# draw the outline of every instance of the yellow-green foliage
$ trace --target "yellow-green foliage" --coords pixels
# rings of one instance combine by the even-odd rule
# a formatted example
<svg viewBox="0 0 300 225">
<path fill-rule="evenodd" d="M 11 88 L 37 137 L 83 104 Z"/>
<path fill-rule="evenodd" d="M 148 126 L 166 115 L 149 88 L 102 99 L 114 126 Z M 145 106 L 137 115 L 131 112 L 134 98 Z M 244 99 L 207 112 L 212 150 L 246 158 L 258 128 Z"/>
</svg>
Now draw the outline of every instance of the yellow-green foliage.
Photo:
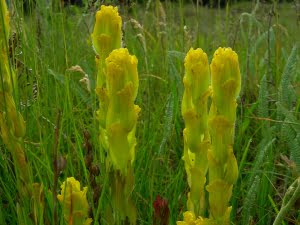
<svg viewBox="0 0 300 225">
<path fill-rule="evenodd" d="M 88 213 L 89 207 L 86 195 L 88 189 L 89 188 L 85 187 L 81 191 L 80 182 L 78 181 L 73 177 L 69 177 L 66 181 L 65 180 L 61 186 L 61 194 L 57 195 L 57 197 L 62 206 L 63 210 L 64 218 L 68 225 L 87 225 L 91 224 L 92 220 L 91 218 L 86 218 L 88 217 Z"/>
<path fill-rule="evenodd" d="M 10 65 L 8 59 L 8 50 L 9 30 L 9 12 L 8 12 L 5 0 L 1 0 L 0 3 L 1 10 L 0 27 L 0 53 L 1 53 L 0 57 L 1 57 L 0 63 L 1 67 L 0 66 L 1 74 L 1 78 L 2 82 L 0 86 L 0 88 L 1 92 L 5 91 L 11 93 L 12 91 L 12 83 L 11 79 L 12 77 Z"/>
<path fill-rule="evenodd" d="M 4 48 L 4 47 L 8 41 L 9 31 L 9 12 L 6 5 L 6 1 L 4 0 L 0 0 L 1 19 L 0 22 L 0 41 L 1 49 Z"/>
<path fill-rule="evenodd" d="M 6 0 L 1 0 L 0 3 L 1 8 L 0 35 L 0 72 L 1 76 L 0 93 L 0 126 L 1 136 L 3 141 L 12 154 L 17 171 L 21 179 L 24 183 L 29 183 L 29 173 L 25 157 L 23 146 L 23 138 L 25 134 L 25 123 L 22 116 L 18 111 L 15 104 L 13 97 L 13 83 L 16 82 L 14 78 L 14 73 L 13 69 L 10 65 L 8 57 L 8 46 L 9 24 L 9 15 L 5 1 Z"/>
<path fill-rule="evenodd" d="M 183 158 L 185 162 L 185 167 L 187 174 L 188 182 L 190 189 L 188 200 L 188 209 L 194 212 L 198 216 L 203 216 L 205 208 L 205 196 L 204 187 L 206 180 L 206 174 L 208 166 L 207 157 L 207 151 L 209 147 L 209 139 L 207 118 L 208 116 L 207 101 L 210 94 L 210 76 L 208 60 L 206 53 L 204 53 L 202 49 L 190 49 L 185 59 L 185 75 L 183 79 L 184 87 L 185 87 L 182 104 L 182 113 L 186 127 L 183 132 L 184 140 L 184 154 Z"/>
<path fill-rule="evenodd" d="M 185 167 L 187 172 L 190 191 L 188 202 L 188 210 L 184 215 L 184 221 L 177 221 L 178 225 L 204 225 L 216 224 L 229 225 L 231 208 L 228 204 L 232 194 L 233 185 L 236 181 L 238 174 L 238 166 L 233 151 L 234 131 L 234 127 L 236 116 L 236 99 L 239 94 L 241 86 L 241 79 L 237 54 L 229 48 L 219 48 L 215 53 L 210 66 L 211 74 L 211 91 L 209 87 L 210 81 L 210 74 L 206 54 L 201 50 L 190 50 L 187 55 L 185 62 L 185 67 L 186 73 L 183 80 L 185 88 L 182 105 L 182 112 L 186 127 L 183 133 L 185 146 L 183 158 L 185 162 Z M 209 194 L 209 218 L 202 218 L 205 207 L 204 203 L 200 204 L 202 214 L 195 208 L 195 204 L 204 200 L 204 194 L 205 178 L 207 170 L 207 165 L 209 173 L 209 184 L 205 187 Z M 207 116 L 207 99 L 211 93 L 211 104 L 209 114 Z"/>
</svg>

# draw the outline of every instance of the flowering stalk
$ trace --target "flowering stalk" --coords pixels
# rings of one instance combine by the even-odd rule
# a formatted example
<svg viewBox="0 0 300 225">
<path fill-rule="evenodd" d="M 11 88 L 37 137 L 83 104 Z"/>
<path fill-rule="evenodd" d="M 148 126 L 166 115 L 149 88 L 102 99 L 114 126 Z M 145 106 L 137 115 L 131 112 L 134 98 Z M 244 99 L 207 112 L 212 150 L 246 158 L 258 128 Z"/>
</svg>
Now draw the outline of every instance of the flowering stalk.
<svg viewBox="0 0 300 225">
<path fill-rule="evenodd" d="M 201 49 L 190 49 L 185 59 L 185 75 L 183 79 L 184 86 L 185 88 L 182 103 L 182 114 L 186 127 L 183 132 L 184 140 L 184 153 L 183 160 L 185 161 L 185 165 L 190 191 L 188 195 L 188 200 L 187 204 L 188 210 L 192 211 L 198 216 L 203 216 L 205 211 L 205 196 L 204 187 L 206 180 L 206 175 L 208 166 L 207 157 L 207 151 L 209 147 L 209 140 L 208 125 L 207 121 L 208 117 L 207 101 L 211 91 L 209 87 L 210 83 L 210 76 L 208 60 L 206 53 Z"/>
<path fill-rule="evenodd" d="M 98 68 L 97 77 L 96 92 L 98 96 L 99 102 L 99 108 L 96 114 L 99 121 L 100 136 L 99 137 L 101 145 L 101 149 L 107 151 L 108 147 L 106 129 L 106 118 L 108 106 L 108 99 L 106 87 L 106 80 L 104 72 L 105 64 L 105 60 L 108 56 L 111 51 L 121 47 L 121 40 L 122 34 L 121 30 L 122 20 L 118 13 L 117 7 L 107 6 L 102 5 L 100 10 L 96 14 L 96 20 L 94 28 L 92 35 L 91 34 L 94 49 L 97 55 L 95 59 L 96 59 L 96 64 Z M 104 156 L 103 151 L 101 151 L 101 159 L 103 160 Z"/>
<path fill-rule="evenodd" d="M 86 195 L 88 187 L 84 187 L 82 191 L 81 189 L 79 180 L 78 182 L 74 177 L 69 177 L 66 181 L 65 180 L 61 186 L 61 194 L 57 195 L 57 198 L 61 204 L 63 209 L 64 218 L 68 225 L 87 225 L 91 224 L 92 220 L 91 218 L 88 218 L 88 211 L 89 207 Z"/>
<path fill-rule="evenodd" d="M 185 212 L 183 221 L 178 221 L 176 225 L 229 225 L 231 208 L 228 204 L 232 194 L 232 188 L 238 176 L 238 169 L 236 159 L 233 153 L 234 127 L 236 116 L 236 99 L 239 94 L 241 86 L 241 80 L 237 54 L 229 48 L 219 48 L 215 53 L 210 67 L 211 71 L 211 91 L 208 87 L 210 80 L 209 75 L 203 76 L 210 73 L 206 66 L 207 56 L 205 60 L 196 59 L 194 50 L 190 50 L 185 60 L 186 73 L 184 80 L 185 90 L 182 105 L 183 116 L 186 124 L 184 132 L 184 138 L 185 148 L 184 155 L 185 165 L 188 176 L 188 180 L 191 190 L 188 201 L 193 201 L 192 194 L 192 187 L 194 180 L 199 183 L 195 191 L 202 196 L 208 162 L 209 178 L 209 184 L 205 187 L 209 194 L 209 218 L 203 218 L 203 214 L 197 214 L 196 209 L 188 206 L 189 211 Z M 199 111 L 200 106 L 205 107 L 207 103 L 207 98 L 212 93 L 212 101 L 208 117 L 204 108 L 199 112 L 195 106 L 198 106 Z M 197 155 L 193 149 L 202 145 L 207 147 L 202 149 L 203 154 L 198 156 L 202 160 L 202 164 L 197 164 Z M 193 74 L 201 70 L 201 76 L 188 78 L 189 73 Z M 192 172 L 197 165 L 200 165 L 198 174 Z M 191 66 L 187 65 L 190 60 Z M 193 55 L 195 60 L 191 60 Z M 201 101 L 199 96 L 203 96 Z M 198 87 L 193 89 L 190 87 Z M 209 131 L 207 135 L 207 127 Z"/>
<path fill-rule="evenodd" d="M 102 5 L 100 10 L 96 14 L 96 20 L 94 28 L 92 35 L 93 46 L 95 51 L 99 56 L 99 60 L 97 59 L 98 66 L 97 83 L 97 87 L 102 87 L 105 83 L 105 78 L 103 72 L 104 61 L 112 50 L 122 47 L 121 46 L 122 31 L 121 33 L 122 20 L 120 16 L 119 16 L 117 7 L 110 6 L 106 6 Z"/>
<path fill-rule="evenodd" d="M 211 65 L 212 89 L 212 103 L 209 114 L 209 128 L 211 139 L 212 148 L 208 152 L 209 178 L 209 185 L 205 186 L 209 194 L 209 198 L 210 220 L 215 222 L 217 224 L 230 225 L 230 217 L 231 207 L 227 207 L 232 194 L 233 184 L 236 182 L 238 174 L 238 166 L 233 152 L 234 132 L 234 128 L 236 117 L 236 99 L 239 94 L 241 86 L 241 79 L 237 54 L 229 48 L 218 48 L 214 54 Z"/>
<path fill-rule="evenodd" d="M 8 47 L 9 25 L 9 13 L 6 5 L 5 0 L 0 0 L 1 13 L 0 17 L 0 71 L 1 75 L 0 94 L 0 134 L 4 143 L 11 153 L 13 157 L 15 167 L 21 181 L 26 185 L 30 183 L 30 179 L 29 170 L 26 160 L 24 149 L 24 145 L 23 138 L 25 134 L 25 123 L 22 116 L 16 107 L 13 96 L 13 83 L 16 81 L 14 72 L 9 62 L 8 55 Z"/>
<path fill-rule="evenodd" d="M 134 183 L 132 167 L 132 164 L 135 158 L 135 148 L 136 142 L 135 133 L 138 114 L 140 110 L 139 106 L 135 105 L 134 102 L 137 95 L 139 82 L 137 68 L 137 57 L 129 55 L 128 49 L 122 48 L 112 51 L 106 61 L 106 78 L 108 102 L 109 102 L 106 120 L 106 126 L 109 150 L 108 153 L 108 164 L 112 166 L 114 176 L 112 188 L 113 207 L 120 213 L 121 221 L 128 217 L 131 224 L 136 224 L 136 210 L 134 205 L 130 198 Z"/>
<path fill-rule="evenodd" d="M 136 143 L 135 134 L 137 118 L 140 108 L 134 104 L 138 88 L 137 59 L 129 54 L 127 49 L 120 49 L 121 45 L 121 29 L 122 21 L 119 15 L 116 7 L 108 6 L 101 6 L 101 10 L 96 13 L 96 22 L 92 36 L 93 46 L 96 53 L 97 53 L 96 62 L 98 68 L 96 92 L 99 100 L 99 109 L 96 114 L 100 125 L 100 138 L 101 149 L 105 150 L 107 154 L 106 160 L 107 172 L 111 175 L 110 184 L 110 194 L 112 198 L 112 203 L 113 211 L 119 220 L 125 220 L 127 216 L 131 224 L 136 224 L 136 209 L 130 197 L 133 189 L 134 182 L 132 166 L 131 165 L 134 160 Z M 103 150 L 100 157 L 104 158 Z M 112 221 L 114 218 L 106 218 Z M 112 215 L 112 211 L 107 214 Z"/>
</svg>

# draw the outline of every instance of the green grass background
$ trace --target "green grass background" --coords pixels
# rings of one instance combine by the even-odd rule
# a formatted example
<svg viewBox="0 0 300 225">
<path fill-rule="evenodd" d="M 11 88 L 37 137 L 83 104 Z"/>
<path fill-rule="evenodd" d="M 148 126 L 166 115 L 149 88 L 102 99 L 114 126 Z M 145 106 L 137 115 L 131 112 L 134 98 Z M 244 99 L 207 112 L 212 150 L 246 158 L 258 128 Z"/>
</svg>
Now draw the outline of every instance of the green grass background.
<svg viewBox="0 0 300 225">
<path fill-rule="evenodd" d="M 138 211 L 138 224 L 152 224 L 153 209 L 152 204 L 157 194 L 168 200 L 170 211 L 170 225 L 183 218 L 182 214 L 186 209 L 188 187 L 182 158 L 183 150 L 182 131 L 184 127 L 180 109 L 183 90 L 182 78 L 184 73 L 183 61 L 186 53 L 191 48 L 201 47 L 211 59 L 215 50 L 220 46 L 231 47 L 238 53 L 242 78 L 242 89 L 238 103 L 234 150 L 239 166 L 239 179 L 233 190 L 232 205 L 232 224 L 271 224 L 276 216 L 287 188 L 300 173 L 300 70 L 298 45 L 300 38 L 300 0 L 290 3 L 268 3 L 244 2 L 231 5 L 223 9 L 202 7 L 192 2 L 149 1 L 144 4 L 131 3 L 130 6 L 120 6 L 119 10 L 123 20 L 124 44 L 139 60 L 138 67 L 140 82 L 139 91 L 136 102 L 142 109 L 138 122 L 137 131 L 136 159 L 134 164 L 135 178 L 134 198 Z M 93 194 L 89 172 L 85 166 L 84 131 L 88 131 L 93 149 L 93 163 L 100 166 L 100 175 L 94 177 L 98 186 L 103 186 L 108 177 L 99 154 L 98 129 L 94 116 L 97 106 L 97 100 L 94 92 L 96 69 L 93 50 L 90 37 L 93 28 L 95 13 L 99 7 L 98 3 L 78 8 L 74 6 L 54 7 L 44 1 L 37 0 L 36 7 L 24 12 L 21 1 L 11 1 L 11 29 L 15 39 L 12 41 L 14 65 L 18 78 L 18 88 L 15 92 L 17 106 L 25 118 L 27 130 L 25 140 L 27 161 L 32 169 L 34 182 L 43 183 L 45 201 L 41 224 L 54 224 L 54 214 L 52 189 L 54 183 L 53 160 L 54 142 L 58 141 L 58 160 L 63 168 L 59 172 L 57 192 L 65 177 L 74 176 L 84 186 L 89 186 L 88 199 L 92 206 Z M 0 224 L 32 224 L 30 201 L 20 206 L 15 174 L 11 156 L 0 141 Z M 286 216 L 284 224 L 299 224 L 300 218 L 299 204 L 296 204 Z M 84 74 L 68 70 L 78 64 L 90 78 L 92 92 L 88 91 L 85 85 L 79 82 Z M 64 224 L 61 207 L 57 206 L 59 224 Z M 109 196 L 102 195 L 99 204 L 110 201 Z M 59 125 L 59 135 L 55 138 L 55 129 Z M 97 206 L 93 206 L 93 214 L 97 215 Z M 32 91 L 34 87 L 38 90 L 36 96 Z M 108 4 L 119 5 L 115 2 L 104 2 Z M 61 123 L 56 123 L 59 116 Z"/>
</svg>

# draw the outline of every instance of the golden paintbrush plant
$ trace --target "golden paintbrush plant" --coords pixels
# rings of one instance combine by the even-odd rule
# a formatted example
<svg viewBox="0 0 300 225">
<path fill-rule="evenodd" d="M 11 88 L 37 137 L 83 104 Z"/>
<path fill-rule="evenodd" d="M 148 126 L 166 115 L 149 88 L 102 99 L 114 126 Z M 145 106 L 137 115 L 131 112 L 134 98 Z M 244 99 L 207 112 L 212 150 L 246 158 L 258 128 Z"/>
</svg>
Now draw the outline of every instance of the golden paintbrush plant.
<svg viewBox="0 0 300 225">
<path fill-rule="evenodd" d="M 121 45 L 122 31 L 121 33 L 122 20 L 119 15 L 117 7 L 109 6 L 102 5 L 100 10 L 96 14 L 96 21 L 92 35 L 93 45 L 95 52 L 101 56 L 104 51 L 107 55 L 114 49 L 119 48 Z"/>
<path fill-rule="evenodd" d="M 107 161 L 113 172 L 112 175 L 112 185 L 111 194 L 113 202 L 113 207 L 115 212 L 120 215 L 120 219 L 124 221 L 127 216 L 131 224 L 136 224 L 136 207 L 131 199 L 131 195 L 134 185 L 134 179 L 132 167 L 132 164 L 135 158 L 135 153 L 136 139 L 135 134 L 138 115 L 141 109 L 134 102 L 137 95 L 139 83 L 137 67 L 137 58 L 129 54 L 128 50 L 125 48 L 121 48 L 112 51 L 107 59 L 105 60 L 106 68 L 105 72 L 106 76 L 106 83 L 108 103 L 106 122 L 106 129 L 108 141 L 108 152 Z"/>
<path fill-rule="evenodd" d="M 57 195 L 57 199 L 58 199 L 62 206 L 64 217 L 65 220 L 68 225 L 87 225 L 91 224 L 92 220 L 91 218 L 88 218 L 88 213 L 89 207 L 86 195 L 88 188 L 84 187 L 82 191 L 80 186 L 81 186 L 79 181 L 78 181 L 73 177 L 68 177 L 66 181 L 65 180 L 61 186 L 61 194 Z"/>
<path fill-rule="evenodd" d="M 230 48 L 219 48 L 215 53 L 210 66 L 210 72 L 208 67 L 207 56 L 202 50 L 190 50 L 185 60 L 185 75 L 183 81 L 185 89 L 182 104 L 182 113 L 186 127 L 183 132 L 184 140 L 184 155 L 185 167 L 190 188 L 190 192 L 188 196 L 188 211 L 184 213 L 184 221 L 178 221 L 176 225 L 229 225 L 231 208 L 229 203 L 232 193 L 233 186 L 237 179 L 238 173 L 238 166 L 233 152 L 234 128 L 236 117 L 236 98 L 238 97 L 241 87 L 241 78 L 237 54 Z M 206 177 L 208 167 L 209 182 L 206 188 L 209 196 L 208 198 L 209 206 L 205 205 L 204 189 L 203 188 L 206 182 Z M 211 106 L 207 116 L 207 99 L 211 95 Z M 204 213 L 207 209 L 209 213 L 209 218 L 204 218 Z M 200 203 L 198 210 L 195 206 Z"/>
<path fill-rule="evenodd" d="M 210 218 L 218 224 L 230 225 L 230 217 L 231 207 L 229 207 L 229 203 L 232 193 L 233 184 L 236 182 L 238 175 L 238 168 L 236 159 L 233 152 L 234 135 L 234 131 L 236 116 L 236 98 L 238 97 L 241 87 L 241 78 L 238 60 L 238 55 L 230 48 L 218 48 L 214 54 L 211 65 L 212 89 L 212 102 L 209 114 L 209 129 L 211 137 L 211 148 L 208 152 L 209 178 L 209 183 L 206 188 L 209 193 L 209 200 Z"/>
<path fill-rule="evenodd" d="M 131 199 L 131 195 L 134 185 L 134 179 L 132 166 L 135 156 L 135 149 L 136 141 L 135 134 L 137 119 L 140 108 L 134 104 L 138 89 L 137 58 L 129 54 L 127 49 L 121 48 L 122 30 L 121 32 L 122 20 L 118 13 L 117 7 L 107 6 L 102 6 L 96 15 L 96 20 L 92 36 L 93 46 L 96 53 L 96 64 L 98 68 L 97 76 L 96 91 L 99 102 L 99 108 L 96 113 L 99 125 L 100 157 L 103 163 L 105 158 L 106 171 L 110 174 L 109 188 L 108 192 L 112 199 L 111 208 L 106 206 L 106 219 L 111 224 L 115 224 L 128 218 L 131 224 L 136 224 L 136 207 Z"/>
<path fill-rule="evenodd" d="M 111 6 L 106 6 L 102 5 L 100 9 L 96 14 L 96 19 L 93 32 L 91 36 L 92 37 L 93 47 L 96 53 L 97 54 L 95 58 L 97 67 L 96 87 L 96 91 L 99 101 L 99 108 L 96 113 L 97 118 L 99 122 L 99 138 L 101 146 L 100 155 L 102 162 L 104 158 L 104 152 L 107 152 L 108 148 L 106 126 L 106 118 L 108 106 L 108 99 L 106 86 L 105 67 L 105 60 L 109 54 L 112 50 L 117 49 L 121 47 L 121 43 L 122 33 L 121 28 L 122 24 L 122 20 L 118 12 L 118 8 Z"/>
<path fill-rule="evenodd" d="M 104 62 L 106 58 L 112 50 L 117 49 L 121 47 L 122 33 L 121 29 L 122 25 L 122 20 L 119 15 L 117 7 L 109 6 L 102 5 L 100 10 L 96 14 L 96 20 L 93 32 L 91 36 L 92 38 L 93 47 L 98 57 L 96 57 L 96 62 L 98 66 L 97 83 L 97 87 L 101 87 L 105 84 L 105 80 L 103 72 Z"/>
<path fill-rule="evenodd" d="M 125 175 L 129 163 L 132 163 L 135 157 L 135 147 L 136 143 L 135 132 L 138 114 L 140 110 L 138 106 L 134 104 L 138 89 L 137 57 L 129 55 L 128 49 L 122 48 L 113 51 L 106 60 L 107 91 L 109 102 L 107 114 L 106 126 L 109 146 L 109 154 L 114 170 L 118 170 Z"/>
<path fill-rule="evenodd" d="M 206 180 L 206 175 L 208 166 L 207 157 L 207 151 L 209 147 L 209 143 L 208 122 L 207 123 L 208 115 L 207 101 L 211 92 L 210 89 L 210 76 L 208 60 L 206 53 L 201 49 L 190 49 L 186 56 L 184 65 L 185 67 L 185 74 L 183 79 L 184 87 L 184 91 L 182 103 L 182 115 L 185 122 L 185 128 L 183 132 L 184 140 L 184 153 L 183 158 L 187 175 L 188 182 L 190 189 L 187 205 L 188 209 L 193 212 L 198 216 L 203 216 L 205 209 L 205 193 L 204 188 Z"/>
</svg>

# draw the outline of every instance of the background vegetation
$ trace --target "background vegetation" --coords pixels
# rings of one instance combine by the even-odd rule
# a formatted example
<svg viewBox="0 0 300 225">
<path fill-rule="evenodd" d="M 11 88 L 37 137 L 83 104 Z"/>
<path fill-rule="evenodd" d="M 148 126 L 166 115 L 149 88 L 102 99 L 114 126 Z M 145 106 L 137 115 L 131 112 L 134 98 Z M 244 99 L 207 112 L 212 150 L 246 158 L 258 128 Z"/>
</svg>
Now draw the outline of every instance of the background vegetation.
<svg viewBox="0 0 300 225">
<path fill-rule="evenodd" d="M 137 104 L 142 108 L 137 129 L 137 152 L 134 166 L 135 182 L 134 196 L 138 211 L 138 224 L 153 224 L 153 202 L 158 194 L 167 200 L 170 211 L 170 225 L 181 218 L 181 213 L 186 210 L 186 195 L 188 188 L 182 158 L 183 150 L 182 130 L 184 126 L 180 109 L 183 90 L 182 78 L 184 73 L 183 62 L 186 52 L 192 47 L 201 47 L 211 57 L 218 46 L 231 47 L 238 53 L 242 78 L 242 89 L 238 104 L 234 149 L 239 166 L 239 179 L 234 188 L 232 202 L 232 223 L 237 224 L 272 224 L 279 210 L 288 186 L 300 175 L 300 66 L 299 62 L 300 12 L 299 0 L 289 3 L 280 3 L 243 2 L 230 5 L 222 9 L 203 7 L 194 2 L 149 1 L 143 3 L 103 2 L 109 4 L 118 5 L 123 19 L 124 44 L 139 60 L 138 66 L 140 82 Z M 63 224 L 61 209 L 54 206 L 52 189 L 57 190 L 66 177 L 74 176 L 84 186 L 89 186 L 88 197 L 91 207 L 91 215 L 101 216 L 96 206 L 111 199 L 100 194 L 107 177 L 103 163 L 96 151 L 99 147 L 97 124 L 93 116 L 97 106 L 94 90 L 96 69 L 90 35 L 93 28 L 95 12 L 99 9 L 100 2 L 85 4 L 80 9 L 76 6 L 36 0 L 36 3 L 24 8 L 21 1 L 10 1 L 11 21 L 12 32 L 10 41 L 11 59 L 16 70 L 19 88 L 15 90 L 18 107 L 26 122 L 27 131 L 25 137 L 27 161 L 32 169 L 34 182 L 43 183 L 44 197 L 43 224 L 54 224 L 56 209 L 59 223 Z M 0 224 L 31 224 L 30 203 L 20 211 L 18 191 L 15 184 L 16 180 L 11 156 L 1 141 L 0 149 Z M 300 219 L 299 202 L 285 217 L 285 224 L 299 224 Z M 87 74 L 89 79 L 91 92 L 85 83 L 79 82 Z M 58 163 L 57 172 L 53 168 L 54 163 Z"/>
</svg>

